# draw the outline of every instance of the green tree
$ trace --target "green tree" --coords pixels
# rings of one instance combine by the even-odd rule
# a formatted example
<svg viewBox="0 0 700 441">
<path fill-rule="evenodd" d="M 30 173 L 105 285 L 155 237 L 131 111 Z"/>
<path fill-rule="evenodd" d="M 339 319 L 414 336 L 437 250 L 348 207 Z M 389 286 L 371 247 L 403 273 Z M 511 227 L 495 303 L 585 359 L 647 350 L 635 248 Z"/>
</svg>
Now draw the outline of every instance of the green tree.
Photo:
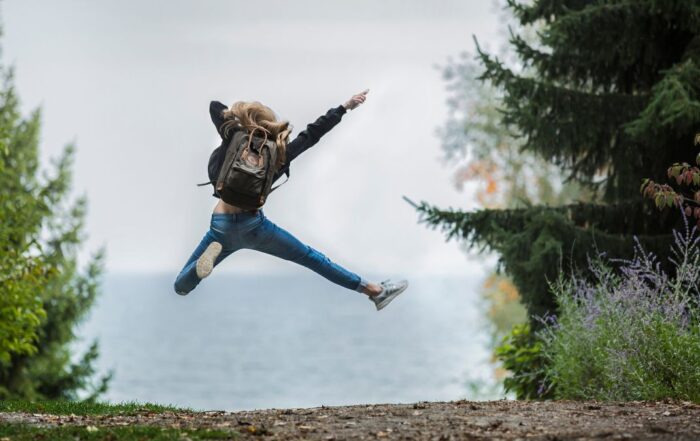
<svg viewBox="0 0 700 441">
<path fill-rule="evenodd" d="M 557 308 L 546 281 L 556 279 L 558 272 L 585 267 L 587 255 L 596 250 L 618 257 L 630 257 L 635 235 L 647 249 L 662 257 L 667 253 L 672 228 L 679 225 L 679 213 L 658 212 L 638 196 L 642 178 L 661 179 L 668 164 L 694 161 L 692 139 L 700 119 L 700 5 L 697 1 L 619 0 L 538 0 L 527 6 L 511 0 L 507 4 L 522 26 L 540 26 L 535 43 L 530 43 L 515 32 L 509 40 L 519 60 L 513 68 L 475 46 L 484 72 L 479 78 L 501 91 L 499 122 L 522 140 L 521 149 L 557 167 L 563 174 L 565 183 L 574 182 L 591 195 L 590 200 L 561 204 L 527 204 L 523 207 L 466 212 L 451 208 L 441 209 L 423 201 L 416 205 L 422 222 L 445 231 L 448 239 L 461 238 L 471 247 L 498 252 L 501 266 L 511 275 L 532 317 L 540 316 Z"/>
<path fill-rule="evenodd" d="M 103 264 L 104 251 L 100 250 L 80 269 L 77 260 L 77 251 L 84 238 L 82 232 L 86 203 L 84 197 L 71 201 L 69 196 L 74 149 L 72 145 L 66 146 L 63 153 L 49 172 L 40 170 L 39 151 L 40 111 L 36 110 L 27 118 L 21 117 L 11 69 L 0 68 L 3 83 L 0 92 L 0 200 L 0 330 L 0 398 L 53 399 L 76 399 L 84 392 L 90 400 L 106 390 L 110 374 L 95 381 L 93 364 L 98 355 L 96 342 L 76 361 L 71 359 L 69 345 L 75 337 L 74 326 L 85 316 L 97 295 Z"/>
</svg>

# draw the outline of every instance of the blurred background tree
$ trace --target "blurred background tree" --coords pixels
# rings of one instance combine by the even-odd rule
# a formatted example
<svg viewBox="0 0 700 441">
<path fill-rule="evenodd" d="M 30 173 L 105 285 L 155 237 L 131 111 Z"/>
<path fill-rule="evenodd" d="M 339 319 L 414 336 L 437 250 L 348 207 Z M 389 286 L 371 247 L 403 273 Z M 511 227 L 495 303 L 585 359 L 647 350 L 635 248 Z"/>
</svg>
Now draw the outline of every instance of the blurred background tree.
<svg viewBox="0 0 700 441">
<path fill-rule="evenodd" d="M 473 195 L 480 207 L 490 209 L 523 208 L 536 204 L 562 205 L 577 200 L 589 200 L 591 196 L 589 191 L 574 181 L 565 182 L 561 170 L 532 152 L 523 149 L 523 140 L 500 122 L 503 91 L 479 79 L 485 72 L 474 53 L 466 51 L 459 54 L 459 60 L 448 59 L 448 64 L 441 70 L 449 92 L 447 122 L 436 131 L 441 136 L 445 162 L 455 167 L 454 184 L 461 191 L 467 183 L 472 183 Z M 528 317 L 516 286 L 509 275 L 495 269 L 484 281 L 480 294 L 484 311 L 489 321 L 491 348 L 495 349 L 514 326 L 524 323 Z M 507 10 L 499 17 L 504 29 L 517 29 L 522 38 L 534 44 L 536 27 L 522 27 Z M 508 35 L 503 31 L 503 42 L 498 49 L 499 56 L 515 70 L 528 70 L 518 64 L 517 55 L 506 43 Z M 493 353 L 494 373 L 497 380 L 503 380 L 508 372 L 496 363 L 496 352 Z M 493 6 L 503 8 L 503 2 L 496 1 Z"/>
<path fill-rule="evenodd" d="M 77 360 L 71 360 L 70 343 L 75 339 L 74 328 L 87 313 L 97 295 L 103 267 L 104 250 L 99 250 L 82 269 L 78 267 L 77 251 L 84 239 L 82 232 L 86 205 L 84 196 L 72 202 L 69 198 L 74 150 L 72 145 L 66 146 L 60 158 L 54 162 L 50 172 L 40 171 L 39 156 L 40 113 L 37 109 L 27 118 L 21 117 L 11 69 L 0 67 L 3 83 L 0 92 L 0 204 L 0 334 L 0 398 L 49 399 L 77 399 L 82 392 L 87 399 L 93 399 L 106 390 L 111 374 L 95 380 L 93 364 L 98 355 L 97 342 L 93 342 L 87 351 Z"/>
</svg>

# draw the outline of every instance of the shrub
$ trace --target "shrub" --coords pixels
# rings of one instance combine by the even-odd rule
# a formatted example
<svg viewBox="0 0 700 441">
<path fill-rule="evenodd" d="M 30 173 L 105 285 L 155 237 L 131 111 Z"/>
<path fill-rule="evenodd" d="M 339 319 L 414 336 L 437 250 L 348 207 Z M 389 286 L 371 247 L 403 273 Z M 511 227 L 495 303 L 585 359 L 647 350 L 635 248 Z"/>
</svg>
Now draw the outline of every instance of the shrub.
<svg viewBox="0 0 700 441">
<path fill-rule="evenodd" d="M 543 342 L 531 333 L 530 323 L 513 325 L 511 332 L 504 337 L 500 345 L 496 347 L 495 353 L 504 368 L 510 371 L 510 375 L 504 379 L 504 389 L 508 392 L 514 392 L 517 399 L 552 398 L 552 390 L 546 379 L 546 360 L 543 353 Z"/>
<path fill-rule="evenodd" d="M 636 242 L 634 257 L 630 260 L 608 259 L 602 254 L 589 261 L 588 269 L 594 277 L 559 277 L 551 286 L 558 305 L 559 317 L 549 317 L 546 325 L 538 334 L 546 361 L 546 380 L 554 385 L 554 397 L 563 399 L 648 400 L 675 398 L 700 402 L 700 319 L 698 283 L 700 279 L 700 251 L 695 226 L 690 230 L 686 220 L 684 234 L 674 230 L 669 260 L 673 269 L 669 274 L 663 270 L 655 255 L 645 252 L 640 243 Z"/>
</svg>

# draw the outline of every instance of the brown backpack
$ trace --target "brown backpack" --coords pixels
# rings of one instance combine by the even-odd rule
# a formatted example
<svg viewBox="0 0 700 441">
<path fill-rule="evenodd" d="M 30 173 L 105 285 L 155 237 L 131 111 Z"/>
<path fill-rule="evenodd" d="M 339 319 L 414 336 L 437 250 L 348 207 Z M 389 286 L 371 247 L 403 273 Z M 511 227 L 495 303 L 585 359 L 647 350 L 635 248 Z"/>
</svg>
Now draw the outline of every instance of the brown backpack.
<svg viewBox="0 0 700 441">
<path fill-rule="evenodd" d="M 254 128 L 250 133 L 246 129 L 235 131 L 229 144 L 215 183 L 215 191 L 224 202 L 246 210 L 256 210 L 263 206 L 269 194 L 281 185 L 271 188 L 273 179 L 277 169 L 277 146 L 276 142 L 267 138 L 267 132 L 261 130 L 264 134 L 263 138 L 253 135 L 258 128 Z"/>
</svg>

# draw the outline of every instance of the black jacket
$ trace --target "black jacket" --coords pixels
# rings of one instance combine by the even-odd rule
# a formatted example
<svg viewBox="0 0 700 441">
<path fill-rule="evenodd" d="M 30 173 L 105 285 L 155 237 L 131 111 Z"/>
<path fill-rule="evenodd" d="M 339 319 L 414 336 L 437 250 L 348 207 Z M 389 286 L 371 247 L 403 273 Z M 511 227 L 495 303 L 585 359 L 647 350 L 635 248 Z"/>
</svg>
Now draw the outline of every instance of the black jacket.
<svg viewBox="0 0 700 441">
<path fill-rule="evenodd" d="M 331 108 L 323 115 L 319 117 L 312 123 L 308 124 L 306 129 L 302 131 L 291 141 L 287 144 L 286 153 L 286 161 L 273 177 L 273 183 L 281 176 L 285 173 L 289 177 L 290 162 L 303 152 L 318 142 L 321 137 L 341 121 L 342 117 L 348 110 L 342 105 Z M 224 137 L 221 131 L 221 127 L 224 121 L 222 112 L 228 108 L 219 101 L 211 101 L 210 106 L 210 116 L 218 132 L 222 139 L 221 145 L 214 150 L 210 164 L 216 164 L 209 168 L 209 177 L 211 182 L 215 183 L 217 179 L 219 171 L 222 165 L 232 135 L 235 131 L 229 131 L 229 137 Z M 214 192 L 213 196 L 220 197 Z"/>
</svg>

